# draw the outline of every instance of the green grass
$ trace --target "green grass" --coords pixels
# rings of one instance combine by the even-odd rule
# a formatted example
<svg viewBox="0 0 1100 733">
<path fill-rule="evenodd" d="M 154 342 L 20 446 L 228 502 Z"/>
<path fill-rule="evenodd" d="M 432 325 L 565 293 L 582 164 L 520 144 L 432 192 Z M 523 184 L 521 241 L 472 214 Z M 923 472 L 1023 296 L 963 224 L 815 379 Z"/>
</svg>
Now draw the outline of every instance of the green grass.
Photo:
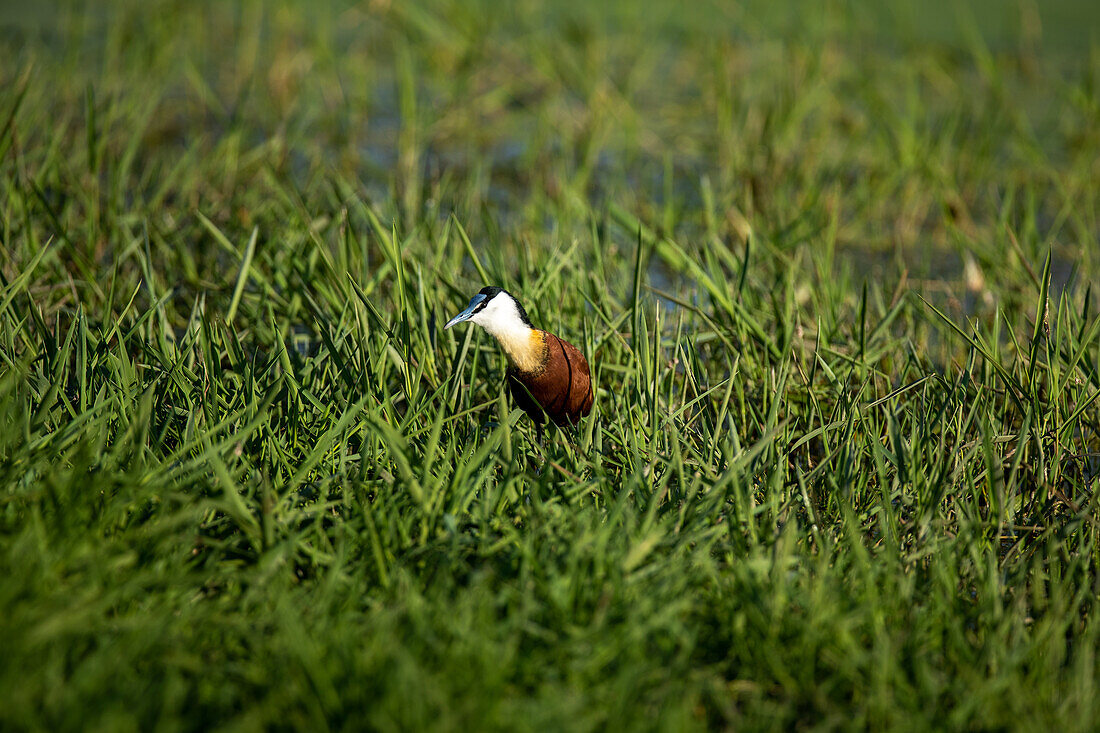
<svg viewBox="0 0 1100 733">
<path fill-rule="evenodd" d="M 780 13 L 763 2 L 669 6 L 387 1 L 364 3 L 119 3 L 0 14 L 0 709 L 3 729 L 847 729 L 1094 729 L 1100 722 L 1100 527 L 1097 503 L 1100 340 L 1095 285 L 1100 284 L 1100 18 L 1090 2 L 947 5 L 931 18 L 921 3 L 826 3 Z M 484 333 L 440 326 L 488 282 L 516 292 L 536 323 L 580 345 L 595 367 L 597 408 L 575 435 L 552 433 L 540 454 L 531 424 L 502 395 L 503 358 Z"/>
</svg>

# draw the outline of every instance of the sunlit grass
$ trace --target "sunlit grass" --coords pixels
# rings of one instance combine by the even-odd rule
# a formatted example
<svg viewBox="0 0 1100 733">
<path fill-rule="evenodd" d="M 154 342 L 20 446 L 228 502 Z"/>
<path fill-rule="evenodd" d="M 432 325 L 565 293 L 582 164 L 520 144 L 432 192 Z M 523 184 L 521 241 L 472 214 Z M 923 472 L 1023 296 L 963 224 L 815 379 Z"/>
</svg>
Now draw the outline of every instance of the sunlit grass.
<svg viewBox="0 0 1100 733">
<path fill-rule="evenodd" d="M 0 609 L 0 724 L 20 728 L 707 728 L 1094 728 L 1097 717 L 1097 433 L 1100 168 L 1100 51 L 1079 40 L 1096 13 L 1081 3 L 1078 23 L 1036 23 L 1026 2 L 986 28 L 981 13 L 960 13 L 931 35 L 900 30 L 912 9 L 894 2 L 888 19 L 845 3 L 792 15 L 747 5 L 651 10 L 446 2 L 284 5 L 127 5 L 11 21 L 0 30 Z M 573 433 L 552 432 L 540 451 L 531 425 L 504 397 L 502 358 L 489 337 L 441 327 L 485 283 L 508 287 L 539 325 L 575 343 L 589 356 L 598 390 L 594 414 Z"/>
</svg>

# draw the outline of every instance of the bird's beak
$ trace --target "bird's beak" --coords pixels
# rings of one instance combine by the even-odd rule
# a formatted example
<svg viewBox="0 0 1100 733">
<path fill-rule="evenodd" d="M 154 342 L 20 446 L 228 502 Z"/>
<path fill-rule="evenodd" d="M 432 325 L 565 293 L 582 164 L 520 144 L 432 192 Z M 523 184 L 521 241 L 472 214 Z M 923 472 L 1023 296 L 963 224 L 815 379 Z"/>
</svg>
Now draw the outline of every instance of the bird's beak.
<svg viewBox="0 0 1100 733">
<path fill-rule="evenodd" d="M 479 293 L 472 298 L 467 308 L 447 322 L 444 328 L 445 330 L 456 324 L 470 319 L 474 313 L 475 309 L 480 303 L 486 299 L 485 295 Z"/>
</svg>

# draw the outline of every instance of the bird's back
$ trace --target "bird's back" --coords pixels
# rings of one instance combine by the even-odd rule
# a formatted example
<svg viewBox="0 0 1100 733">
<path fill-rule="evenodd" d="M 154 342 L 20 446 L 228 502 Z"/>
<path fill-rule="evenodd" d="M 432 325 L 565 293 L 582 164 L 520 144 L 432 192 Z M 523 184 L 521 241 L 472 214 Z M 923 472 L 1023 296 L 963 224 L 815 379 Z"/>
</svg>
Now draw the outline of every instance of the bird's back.
<svg viewBox="0 0 1100 733">
<path fill-rule="evenodd" d="M 524 372 L 513 367 L 508 373 L 509 388 L 516 402 L 535 421 L 541 423 L 547 417 L 560 426 L 575 424 L 590 413 L 594 401 L 589 366 L 583 354 L 573 345 L 549 333 L 543 332 L 545 342 L 545 356 L 541 370 Z"/>
</svg>

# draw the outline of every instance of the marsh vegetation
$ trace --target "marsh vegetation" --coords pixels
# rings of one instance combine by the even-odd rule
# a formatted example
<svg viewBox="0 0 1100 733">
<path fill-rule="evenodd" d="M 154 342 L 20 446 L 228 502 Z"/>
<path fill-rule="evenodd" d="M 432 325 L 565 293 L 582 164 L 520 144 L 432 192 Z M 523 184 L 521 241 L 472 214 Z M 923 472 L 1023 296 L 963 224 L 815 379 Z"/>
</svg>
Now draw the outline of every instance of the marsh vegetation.
<svg viewBox="0 0 1100 733">
<path fill-rule="evenodd" d="M 1097 497 L 1100 339 L 1094 285 L 1100 282 L 1100 24 L 1091 2 L 973 4 L 929 16 L 921 3 L 825 3 L 786 13 L 763 3 L 520 3 L 368 2 L 115 3 L 0 16 L 0 705 L 0 726 L 36 729 L 354 728 L 401 729 L 1094 729 L 1100 712 Z M 592 363 L 597 407 L 575 433 L 552 433 L 540 452 L 530 423 L 506 401 L 500 352 L 486 335 L 441 326 L 488 283 L 516 292 L 535 323 L 579 345 Z"/>
</svg>

